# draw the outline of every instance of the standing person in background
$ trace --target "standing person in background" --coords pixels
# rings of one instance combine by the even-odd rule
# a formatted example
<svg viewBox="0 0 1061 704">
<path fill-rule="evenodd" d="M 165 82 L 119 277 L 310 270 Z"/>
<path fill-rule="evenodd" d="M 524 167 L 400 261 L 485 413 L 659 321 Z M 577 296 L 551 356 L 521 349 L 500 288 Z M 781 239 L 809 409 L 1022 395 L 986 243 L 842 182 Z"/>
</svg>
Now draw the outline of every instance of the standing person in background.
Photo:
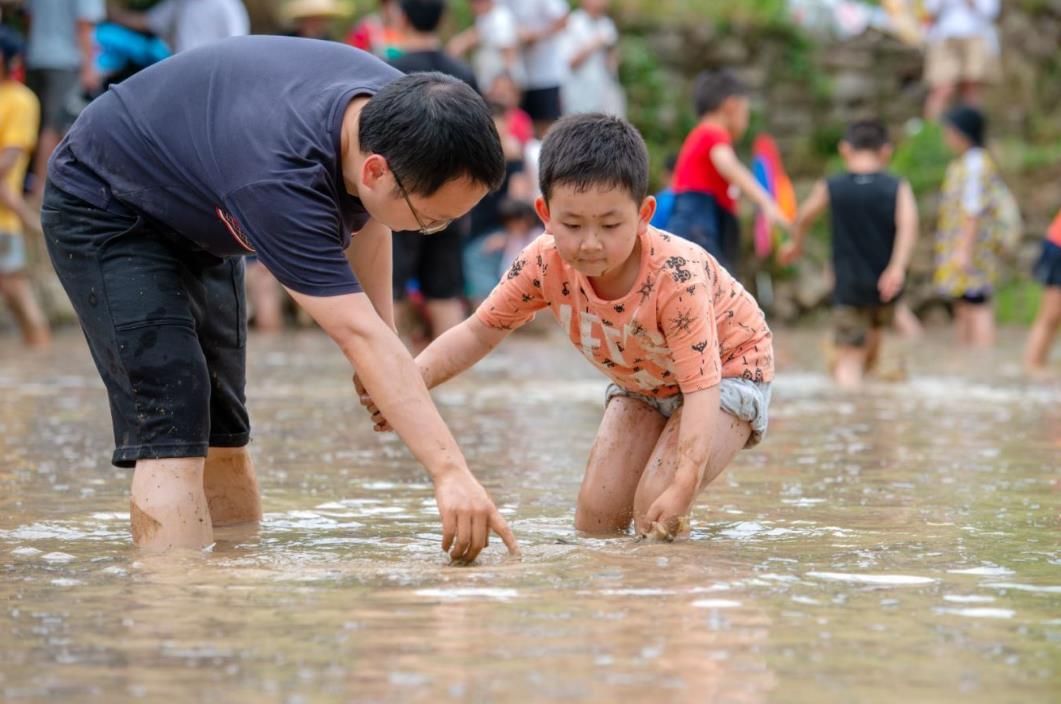
<svg viewBox="0 0 1061 704">
<path fill-rule="evenodd" d="M 567 0 L 506 0 L 508 6 L 516 15 L 519 25 L 519 34 L 525 78 L 522 108 L 533 118 L 538 138 L 542 139 L 549 127 L 563 115 L 561 89 L 568 72 L 563 50 L 563 34 L 569 15 L 569 6 Z"/>
<path fill-rule="evenodd" d="M 163 38 L 174 52 L 178 53 L 230 37 L 248 35 L 250 30 L 249 17 L 241 0 L 163 0 L 146 12 L 133 12 L 125 10 L 115 10 L 111 13 L 114 21 L 140 31 L 149 31 Z"/>
<path fill-rule="evenodd" d="M 878 360 L 885 328 L 891 321 L 917 239 L 919 221 L 916 202 L 911 185 L 886 170 L 893 151 L 886 127 L 878 120 L 863 120 L 850 125 L 839 148 L 845 167 L 844 172 L 818 182 L 800 210 L 791 240 L 781 248 L 778 258 L 782 265 L 791 265 L 802 255 L 803 244 L 814 221 L 827 210 L 830 214 L 832 237 L 832 264 L 836 282 L 833 295 L 834 341 L 836 352 L 833 374 L 838 386 L 856 389 Z"/>
<path fill-rule="evenodd" d="M 373 54 L 385 60 L 392 60 L 401 56 L 404 37 L 399 27 L 401 20 L 401 13 L 398 0 L 379 0 L 379 10 L 366 16 L 349 32 L 346 40 L 348 44 Z"/>
<path fill-rule="evenodd" d="M 93 33 L 96 25 L 106 18 L 105 0 L 28 0 L 26 7 L 30 17 L 26 57 L 27 85 L 40 99 L 41 127 L 34 166 L 35 179 L 32 191 L 37 201 L 42 197 L 48 160 L 60 140 L 72 124 L 77 115 L 67 105 L 80 93 L 93 94 L 100 89 L 100 77 L 95 65 Z"/>
<path fill-rule="evenodd" d="M 695 105 L 700 121 L 687 137 L 679 154 L 674 177 L 675 202 L 669 225 L 672 233 L 698 244 L 715 257 L 726 269 L 735 274 L 739 259 L 738 195 L 743 192 L 764 212 L 770 225 L 778 224 L 787 229 L 791 223 L 747 168 L 742 165 L 732 145 L 747 132 L 750 110 L 747 85 L 728 69 L 704 71 L 697 77 L 694 92 Z"/>
<path fill-rule="evenodd" d="M 969 105 L 980 105 L 982 85 L 997 78 L 999 57 L 998 37 L 993 23 L 1000 13 L 1000 0 L 925 0 L 924 9 L 933 17 L 928 36 L 925 79 L 931 89 L 925 109 L 927 119 L 938 119 L 960 89 L 960 102 Z"/>
<path fill-rule="evenodd" d="M 1053 221 L 1043 242 L 1042 254 L 1035 269 L 1036 278 L 1041 282 L 1044 288 L 1037 316 L 1029 334 L 1024 360 L 1026 369 L 1032 374 L 1041 374 L 1046 366 L 1053 341 L 1061 324 L 1061 210 L 1059 210 Z"/>
<path fill-rule="evenodd" d="M 936 259 L 935 282 L 940 291 L 954 301 L 958 341 L 966 346 L 983 347 L 994 345 L 996 334 L 992 297 L 999 266 L 1000 224 L 998 193 L 1004 186 L 995 163 L 985 148 L 986 120 L 978 109 L 960 105 L 944 115 L 944 140 L 957 157 L 948 167 L 942 189 L 935 249 Z"/>
<path fill-rule="evenodd" d="M 619 34 L 615 24 L 607 14 L 609 0 L 583 0 L 580 8 L 571 14 L 564 35 L 566 54 L 570 72 L 563 86 L 562 101 L 565 114 L 597 112 L 623 117 L 626 111 L 625 96 L 618 79 L 619 54 L 618 49 Z"/>
<path fill-rule="evenodd" d="M 487 90 L 498 76 L 506 73 L 518 82 L 522 80 L 523 72 L 519 51 L 519 34 L 516 17 L 511 9 L 494 0 L 471 0 L 470 5 L 476 19 L 473 26 L 453 37 L 447 46 L 447 52 L 458 58 L 475 49 L 472 62 L 478 83 Z"/>
<path fill-rule="evenodd" d="M 410 312 L 407 302 L 407 284 L 415 278 L 424 297 L 431 339 L 460 323 L 465 317 L 463 297 L 464 283 L 462 260 L 463 233 L 468 227 L 468 218 L 460 218 L 442 230 L 426 238 L 418 231 L 393 232 L 393 275 L 394 297 L 402 316 L 407 318 Z M 391 62 L 392 66 L 405 73 L 440 72 L 460 79 L 478 93 L 478 86 L 471 68 L 443 52 L 438 32 L 446 7 L 446 0 L 401 0 L 402 21 L 400 25 L 406 38 L 404 55 Z"/>
<path fill-rule="evenodd" d="M 51 339 L 47 320 L 36 300 L 27 273 L 26 235 L 39 231 L 37 216 L 23 199 L 23 186 L 31 153 L 37 141 L 40 111 L 39 103 L 33 92 L 12 78 L 12 72 L 22 52 L 22 43 L 13 30 L 0 26 L 0 294 L 20 325 L 24 342 L 31 347 L 46 347 Z"/>
<path fill-rule="evenodd" d="M 283 7 L 283 16 L 288 24 L 291 35 L 304 38 L 327 40 L 333 40 L 332 27 L 333 23 L 346 15 L 345 10 L 334 0 L 292 0 Z"/>
</svg>

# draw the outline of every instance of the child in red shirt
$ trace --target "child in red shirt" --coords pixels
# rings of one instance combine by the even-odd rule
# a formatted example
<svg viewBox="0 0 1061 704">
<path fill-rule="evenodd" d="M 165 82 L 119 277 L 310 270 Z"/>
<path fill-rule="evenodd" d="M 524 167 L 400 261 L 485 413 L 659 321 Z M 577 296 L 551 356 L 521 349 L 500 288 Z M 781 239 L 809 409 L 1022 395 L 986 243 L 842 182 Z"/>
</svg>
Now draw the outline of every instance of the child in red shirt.
<svg viewBox="0 0 1061 704">
<path fill-rule="evenodd" d="M 604 417 L 591 454 L 577 505 L 576 529 L 599 534 L 625 532 L 633 519 L 640 534 L 670 538 L 688 529 L 687 517 L 696 496 L 730 463 L 740 449 L 758 444 L 766 430 L 773 368 L 772 337 L 762 312 L 750 294 L 700 246 L 649 226 L 656 204 L 648 194 L 648 156 L 643 140 L 633 127 L 619 118 L 591 114 L 568 117 L 553 126 L 542 147 L 540 178 L 542 194 L 534 205 L 548 231 L 525 249 L 473 317 L 442 335 L 416 359 L 429 389 L 473 366 L 516 328 L 532 320 L 537 311 L 549 308 L 573 344 L 610 380 Z M 362 397 L 382 431 L 388 425 L 367 397 Z"/>
<path fill-rule="evenodd" d="M 674 178 L 675 202 L 669 225 L 671 232 L 702 246 L 730 271 L 734 272 L 739 259 L 739 224 L 737 218 L 737 196 L 744 191 L 766 215 L 770 224 L 779 224 L 787 229 L 791 224 L 769 194 L 758 183 L 753 175 L 741 164 L 731 145 L 747 131 L 749 115 L 748 87 L 732 71 L 724 69 L 716 71 L 705 71 L 698 76 L 694 92 L 696 108 L 701 120 L 686 138 L 678 158 Z"/>
</svg>

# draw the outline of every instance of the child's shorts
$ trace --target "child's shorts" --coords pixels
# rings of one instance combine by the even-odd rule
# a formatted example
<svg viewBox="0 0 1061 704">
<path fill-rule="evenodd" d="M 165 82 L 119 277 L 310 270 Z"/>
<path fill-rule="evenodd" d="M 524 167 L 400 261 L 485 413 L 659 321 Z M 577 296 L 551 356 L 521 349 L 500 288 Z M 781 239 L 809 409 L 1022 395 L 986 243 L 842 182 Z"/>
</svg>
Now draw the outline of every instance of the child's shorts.
<svg viewBox="0 0 1061 704">
<path fill-rule="evenodd" d="M 1036 279 L 1046 286 L 1061 287 L 1061 247 L 1048 240 L 1044 240 L 1042 252 L 1034 271 Z"/>
<path fill-rule="evenodd" d="M 22 236 L 4 232 L 0 232 L 0 275 L 8 275 L 21 272 L 26 268 L 27 262 L 25 243 Z"/>
<path fill-rule="evenodd" d="M 759 383 L 741 378 L 724 378 L 720 384 L 720 406 L 721 410 L 741 420 L 749 422 L 752 432 L 745 446 L 746 450 L 762 442 L 768 426 L 768 409 L 772 394 L 771 383 L 767 382 Z M 605 408 L 614 397 L 625 397 L 638 400 L 653 408 L 666 418 L 670 418 L 683 403 L 683 395 L 679 394 L 665 398 L 658 398 L 632 392 L 612 383 L 607 387 Z"/>
<path fill-rule="evenodd" d="M 838 305 L 833 308 L 834 343 L 840 347 L 864 347 L 867 343 L 869 332 L 890 326 L 894 317 L 894 304 L 889 304 L 873 306 L 854 306 Z"/>
</svg>

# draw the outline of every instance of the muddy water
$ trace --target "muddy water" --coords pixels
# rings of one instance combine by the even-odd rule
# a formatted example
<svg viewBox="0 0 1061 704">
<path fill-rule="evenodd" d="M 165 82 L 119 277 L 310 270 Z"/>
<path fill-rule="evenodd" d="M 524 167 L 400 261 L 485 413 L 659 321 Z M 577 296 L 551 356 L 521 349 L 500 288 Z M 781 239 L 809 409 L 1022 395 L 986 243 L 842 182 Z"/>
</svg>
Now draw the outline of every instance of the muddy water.
<svg viewBox="0 0 1061 704">
<path fill-rule="evenodd" d="M 526 556 L 510 561 L 494 542 L 475 568 L 450 568 L 441 552 L 431 486 L 397 440 L 375 437 L 350 392 L 342 358 L 318 335 L 252 340 L 250 401 L 267 514 L 259 532 L 220 531 L 213 551 L 161 560 L 136 554 L 127 540 L 127 471 L 112 469 L 106 401 L 81 340 L 69 334 L 47 355 L 24 356 L 9 337 L 0 341 L 0 694 L 4 701 L 440 702 L 600 701 L 605 702 L 1046 702 L 1061 699 L 1061 387 L 1021 381 L 1009 366 L 1017 341 L 986 362 L 956 357 L 943 339 L 931 340 L 912 363 L 912 379 L 856 396 L 835 392 L 820 372 L 815 334 L 782 334 L 771 434 L 763 446 L 742 454 L 696 507 L 692 539 L 671 545 L 583 539 L 572 531 L 574 500 L 596 424 L 604 385 L 587 364 L 557 341 L 518 338 L 471 375 L 441 389 L 436 397 L 477 472 L 512 522 Z"/>
</svg>

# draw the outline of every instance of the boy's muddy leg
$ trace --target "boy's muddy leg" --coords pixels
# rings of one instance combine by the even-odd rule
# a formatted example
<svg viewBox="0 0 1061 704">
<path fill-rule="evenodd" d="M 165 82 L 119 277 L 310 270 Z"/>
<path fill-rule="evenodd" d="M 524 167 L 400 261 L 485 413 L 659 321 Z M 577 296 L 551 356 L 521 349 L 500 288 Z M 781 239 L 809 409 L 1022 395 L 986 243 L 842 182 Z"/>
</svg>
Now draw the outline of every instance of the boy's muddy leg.
<svg viewBox="0 0 1061 704">
<path fill-rule="evenodd" d="M 38 303 L 28 278 L 23 272 L 10 275 L 0 275 L 0 294 L 12 312 L 20 328 L 25 344 L 31 347 L 46 347 L 50 341 L 50 333 L 47 318 Z"/>
<path fill-rule="evenodd" d="M 633 516 L 634 496 L 644 468 L 655 447 L 665 423 L 663 416 L 653 408 L 635 399 L 620 396 L 612 399 L 607 407 L 590 454 L 577 505 L 575 523 L 576 530 L 594 534 L 609 534 L 626 531 Z"/>
<path fill-rule="evenodd" d="M 203 487 L 204 460 L 200 458 L 138 460 L 133 477 L 131 507 L 131 529 L 134 542 L 139 547 L 155 552 L 176 548 L 202 549 L 213 542 L 212 524 Z"/>
<path fill-rule="evenodd" d="M 680 408 L 668 421 L 645 468 L 636 492 L 634 504 L 634 520 L 642 519 L 659 496 L 671 485 L 678 466 L 678 441 L 682 410 Z M 735 456 L 746 444 L 751 434 L 751 425 L 717 408 L 712 424 L 712 438 L 708 462 L 698 491 L 702 491 L 709 484 L 728 466 Z"/>
<path fill-rule="evenodd" d="M 236 448 L 224 448 L 210 447 L 205 463 L 203 485 L 211 519 L 214 526 L 219 527 L 260 521 L 262 513 L 258 481 L 250 455 L 246 447 Z"/>
</svg>

